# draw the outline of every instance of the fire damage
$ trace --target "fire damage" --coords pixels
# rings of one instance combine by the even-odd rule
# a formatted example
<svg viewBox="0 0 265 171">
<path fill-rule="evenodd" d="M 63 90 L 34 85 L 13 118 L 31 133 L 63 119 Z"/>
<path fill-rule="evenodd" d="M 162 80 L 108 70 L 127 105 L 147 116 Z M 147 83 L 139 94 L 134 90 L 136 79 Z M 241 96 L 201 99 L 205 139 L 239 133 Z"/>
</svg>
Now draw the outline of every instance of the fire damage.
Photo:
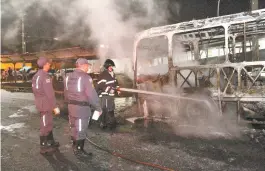
<svg viewBox="0 0 265 171">
<path fill-rule="evenodd" d="M 195 20 L 168 26 L 151 28 L 138 34 L 135 43 L 134 63 L 135 87 L 144 90 L 160 92 L 179 95 L 199 99 L 203 98 L 204 102 L 195 103 L 177 98 L 168 100 L 164 98 L 161 103 L 161 97 L 152 97 L 144 95 L 139 95 L 139 101 L 143 115 L 152 118 L 153 116 L 160 115 L 157 109 L 163 108 L 164 113 L 171 117 L 178 117 L 183 114 L 182 120 L 185 116 L 189 120 L 199 120 L 203 118 L 208 119 L 215 115 L 216 118 L 228 115 L 238 122 L 244 121 L 248 121 L 262 124 L 265 116 L 264 110 L 265 96 L 265 70 L 264 55 L 265 51 L 264 42 L 264 31 L 265 29 L 264 10 L 259 10 L 248 13 L 242 13 L 231 15 L 200 20 Z M 160 106 L 155 108 L 157 101 Z"/>
</svg>

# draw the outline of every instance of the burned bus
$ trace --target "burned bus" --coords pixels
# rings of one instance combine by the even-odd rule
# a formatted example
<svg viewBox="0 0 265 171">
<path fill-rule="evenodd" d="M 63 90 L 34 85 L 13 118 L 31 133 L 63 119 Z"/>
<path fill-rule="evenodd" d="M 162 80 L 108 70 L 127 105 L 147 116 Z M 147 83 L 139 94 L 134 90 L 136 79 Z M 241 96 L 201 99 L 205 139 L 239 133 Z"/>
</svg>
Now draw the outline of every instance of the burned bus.
<svg viewBox="0 0 265 171">
<path fill-rule="evenodd" d="M 265 9 L 199 20 L 195 20 L 171 25 L 151 28 L 137 34 L 135 39 L 133 59 L 134 65 L 134 86 L 138 89 L 178 95 L 182 97 L 188 97 L 196 99 L 206 99 L 210 104 L 210 106 L 190 100 L 164 98 L 152 96 L 138 95 L 138 102 L 141 113 L 147 117 L 155 116 L 172 117 L 172 113 L 176 113 L 195 118 L 210 115 L 222 115 L 232 109 L 236 111 L 235 119 L 245 118 L 264 118 L 265 109 Z"/>
</svg>

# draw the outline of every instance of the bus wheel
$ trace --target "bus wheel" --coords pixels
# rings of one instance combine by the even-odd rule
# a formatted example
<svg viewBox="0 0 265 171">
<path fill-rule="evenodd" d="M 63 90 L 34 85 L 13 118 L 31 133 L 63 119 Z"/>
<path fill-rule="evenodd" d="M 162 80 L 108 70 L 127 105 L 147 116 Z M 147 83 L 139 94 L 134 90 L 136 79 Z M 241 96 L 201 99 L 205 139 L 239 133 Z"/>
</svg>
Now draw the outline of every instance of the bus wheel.
<svg viewBox="0 0 265 171">
<path fill-rule="evenodd" d="M 217 121 L 218 121 L 221 115 L 217 104 L 209 97 L 201 95 L 197 96 L 189 96 L 192 97 L 202 100 L 202 101 L 185 100 L 183 101 L 181 107 L 182 105 L 180 112 L 181 110 L 181 118 L 179 119 L 183 120 L 181 121 L 187 124 L 198 125 L 209 124 L 209 125 L 213 124 Z"/>
</svg>

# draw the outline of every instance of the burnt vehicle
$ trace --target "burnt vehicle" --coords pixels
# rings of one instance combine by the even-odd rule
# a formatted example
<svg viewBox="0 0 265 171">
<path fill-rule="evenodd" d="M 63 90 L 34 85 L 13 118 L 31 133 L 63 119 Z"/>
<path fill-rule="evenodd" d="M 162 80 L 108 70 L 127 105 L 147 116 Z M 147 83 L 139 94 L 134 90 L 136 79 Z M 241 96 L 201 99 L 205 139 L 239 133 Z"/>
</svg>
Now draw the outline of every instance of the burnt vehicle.
<svg viewBox="0 0 265 171">
<path fill-rule="evenodd" d="M 187 98 L 177 98 L 173 99 L 150 96 L 139 94 L 138 99 L 139 109 L 142 115 L 146 117 L 157 117 L 157 115 L 170 118 L 175 117 L 176 119 L 180 116 L 190 118 L 194 121 L 214 115 L 222 116 L 230 110 L 238 114 L 233 117 L 238 121 L 243 117 L 246 119 L 262 119 L 265 115 L 265 81 L 264 77 L 265 67 L 265 9 L 218 17 L 196 20 L 170 25 L 152 28 L 138 33 L 135 39 L 133 59 L 134 65 L 134 88 L 145 90 L 165 93 L 179 95 Z M 191 99 L 201 99 L 202 102 L 194 100 Z"/>
</svg>

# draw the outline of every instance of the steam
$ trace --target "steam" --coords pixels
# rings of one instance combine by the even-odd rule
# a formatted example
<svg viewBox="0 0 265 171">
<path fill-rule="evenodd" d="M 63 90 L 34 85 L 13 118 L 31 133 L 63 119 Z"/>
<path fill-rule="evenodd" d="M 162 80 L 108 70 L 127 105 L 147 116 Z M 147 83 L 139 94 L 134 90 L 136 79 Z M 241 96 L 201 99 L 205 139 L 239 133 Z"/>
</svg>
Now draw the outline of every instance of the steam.
<svg viewBox="0 0 265 171">
<path fill-rule="evenodd" d="M 205 90 L 204 92 L 200 91 L 199 93 L 187 94 L 181 89 L 167 85 L 162 87 L 162 90 L 153 88 L 157 87 L 161 87 L 154 84 L 159 84 L 158 82 L 151 84 L 154 86 L 149 86 L 149 91 L 161 91 L 167 94 L 173 94 L 187 97 L 200 100 L 202 101 L 194 101 L 182 99 L 174 99 L 163 97 L 154 96 L 150 97 L 148 95 L 149 101 L 147 104 L 148 108 L 148 112 L 149 117 L 160 118 L 167 118 L 171 118 L 165 122 L 167 122 L 176 135 L 185 136 L 208 138 L 217 138 L 221 137 L 228 138 L 236 138 L 240 137 L 242 133 L 241 129 L 243 125 L 239 126 L 236 122 L 236 107 L 229 104 L 228 111 L 224 111 L 221 115 L 218 105 L 215 101 L 211 99 L 211 95 L 210 91 Z"/>
</svg>

